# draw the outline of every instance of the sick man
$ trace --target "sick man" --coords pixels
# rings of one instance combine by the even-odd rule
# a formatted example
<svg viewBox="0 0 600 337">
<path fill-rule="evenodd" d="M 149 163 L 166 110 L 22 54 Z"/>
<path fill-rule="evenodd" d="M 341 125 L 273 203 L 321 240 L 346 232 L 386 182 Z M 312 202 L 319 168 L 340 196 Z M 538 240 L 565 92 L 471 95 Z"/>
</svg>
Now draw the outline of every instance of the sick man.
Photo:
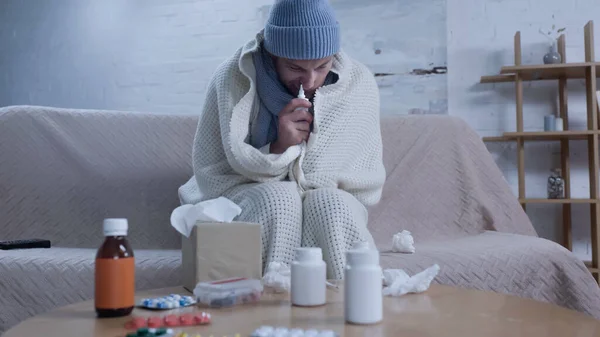
<svg viewBox="0 0 600 337">
<path fill-rule="evenodd" d="M 292 263 L 296 247 L 321 247 L 327 267 L 327 278 L 342 279 L 345 263 L 345 252 L 356 241 L 366 241 L 373 246 L 373 239 L 367 227 L 368 217 L 367 207 L 380 201 L 385 178 L 385 170 L 383 165 L 379 110 L 379 93 L 373 74 L 364 66 L 340 50 L 340 27 L 327 0 L 277 0 L 271 9 L 265 28 L 218 67 L 210 82 L 195 136 L 192 155 L 194 176 L 178 190 L 182 203 L 191 204 L 223 196 L 238 204 L 243 211 L 235 220 L 262 224 L 263 270 L 268 270 L 270 262 Z M 306 99 L 298 98 L 302 86 Z"/>
</svg>

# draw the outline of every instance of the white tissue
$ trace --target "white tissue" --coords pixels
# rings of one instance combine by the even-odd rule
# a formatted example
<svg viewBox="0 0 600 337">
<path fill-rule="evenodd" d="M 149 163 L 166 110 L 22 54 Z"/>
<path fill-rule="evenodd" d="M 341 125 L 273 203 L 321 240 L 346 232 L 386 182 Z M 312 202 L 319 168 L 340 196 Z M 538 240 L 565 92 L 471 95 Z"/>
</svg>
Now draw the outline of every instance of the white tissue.
<svg viewBox="0 0 600 337">
<path fill-rule="evenodd" d="M 420 293 L 426 291 L 435 277 L 436 277 L 440 269 L 439 265 L 435 264 L 434 265 L 417 274 L 410 276 L 402 269 L 387 269 L 383 271 L 384 283 L 383 296 L 401 296 L 408 293 Z"/>
<path fill-rule="evenodd" d="M 278 262 L 271 262 L 267 267 L 264 275 L 262 279 L 263 283 L 263 286 L 270 288 L 275 292 L 286 292 L 290 290 L 291 286 L 291 270 L 286 264 Z"/>
<path fill-rule="evenodd" d="M 224 197 L 219 197 L 219 198 L 203 201 L 194 205 L 188 204 L 177 207 L 171 214 L 171 225 L 184 236 L 189 237 L 193 228 L 197 221 L 210 222 L 230 222 L 242 212 L 241 208 L 230 200 Z"/>
<path fill-rule="evenodd" d="M 414 240 L 410 231 L 404 230 L 393 236 L 392 249 L 393 252 L 408 253 L 415 253 Z"/>
<path fill-rule="evenodd" d="M 370 246 L 368 241 L 357 241 L 352 244 L 351 249 L 355 249 L 359 250 L 366 249 L 370 249 Z"/>
</svg>

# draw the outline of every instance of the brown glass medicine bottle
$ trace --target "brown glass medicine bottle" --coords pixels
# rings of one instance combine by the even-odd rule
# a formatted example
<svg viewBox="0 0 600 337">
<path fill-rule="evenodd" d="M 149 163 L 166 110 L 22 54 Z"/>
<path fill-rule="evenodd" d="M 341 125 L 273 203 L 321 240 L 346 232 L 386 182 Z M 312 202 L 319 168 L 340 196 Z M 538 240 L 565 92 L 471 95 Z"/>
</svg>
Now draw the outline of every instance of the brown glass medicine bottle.
<svg viewBox="0 0 600 337">
<path fill-rule="evenodd" d="M 135 264 L 133 251 L 127 239 L 128 224 L 127 219 L 105 219 L 103 225 L 103 230 L 105 238 L 104 242 L 98 250 L 95 261 L 95 295 L 94 299 L 96 312 L 98 317 L 116 317 L 129 315 L 133 310 L 135 302 Z"/>
</svg>

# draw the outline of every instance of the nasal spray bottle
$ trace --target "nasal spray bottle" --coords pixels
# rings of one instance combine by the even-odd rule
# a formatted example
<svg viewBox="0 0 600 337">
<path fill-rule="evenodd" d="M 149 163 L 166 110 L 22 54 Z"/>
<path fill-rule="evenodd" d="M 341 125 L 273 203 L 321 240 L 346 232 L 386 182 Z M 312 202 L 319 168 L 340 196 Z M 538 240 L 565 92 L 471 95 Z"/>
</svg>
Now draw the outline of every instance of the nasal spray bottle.
<svg viewBox="0 0 600 337">
<path fill-rule="evenodd" d="M 305 97 L 305 94 L 302 83 L 300 85 L 299 92 L 297 98 L 304 99 L 302 100 L 308 101 L 310 100 Z M 304 108 L 297 108 L 300 109 L 306 109 Z"/>
<path fill-rule="evenodd" d="M 297 98 L 303 99 L 304 100 L 308 102 L 309 100 L 310 99 L 306 98 L 302 83 L 300 85 L 299 92 Z M 307 108 L 297 108 L 297 110 L 301 110 L 299 109 L 305 110 L 311 113 L 312 115 L 312 112 Z M 313 131 L 312 128 L 312 124 L 311 127 L 311 132 Z"/>
</svg>

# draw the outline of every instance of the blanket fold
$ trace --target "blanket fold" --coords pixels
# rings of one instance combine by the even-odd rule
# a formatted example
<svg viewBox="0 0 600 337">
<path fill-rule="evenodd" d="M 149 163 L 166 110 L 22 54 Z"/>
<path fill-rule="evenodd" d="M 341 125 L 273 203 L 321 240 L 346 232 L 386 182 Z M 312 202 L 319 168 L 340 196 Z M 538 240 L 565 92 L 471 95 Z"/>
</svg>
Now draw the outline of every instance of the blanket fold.
<svg viewBox="0 0 600 337">
<path fill-rule="evenodd" d="M 218 197 L 236 186 L 256 182 L 275 182 L 289 179 L 296 182 L 300 192 L 322 188 L 339 188 L 353 195 L 366 206 L 376 204 L 380 199 L 385 176 L 382 155 L 382 145 L 379 114 L 379 97 L 377 85 L 372 73 L 364 66 L 354 61 L 342 52 L 335 54 L 332 71 L 339 75 L 336 83 L 318 89 L 314 101 L 314 126 L 308 142 L 290 147 L 282 154 L 265 154 L 248 143 L 250 124 L 255 119 L 259 103 L 256 91 L 255 72 L 252 55 L 263 40 L 262 31 L 229 59 L 219 66 L 211 80 L 195 137 L 193 149 L 194 177 L 178 190 L 183 203 L 190 203 Z"/>
</svg>

